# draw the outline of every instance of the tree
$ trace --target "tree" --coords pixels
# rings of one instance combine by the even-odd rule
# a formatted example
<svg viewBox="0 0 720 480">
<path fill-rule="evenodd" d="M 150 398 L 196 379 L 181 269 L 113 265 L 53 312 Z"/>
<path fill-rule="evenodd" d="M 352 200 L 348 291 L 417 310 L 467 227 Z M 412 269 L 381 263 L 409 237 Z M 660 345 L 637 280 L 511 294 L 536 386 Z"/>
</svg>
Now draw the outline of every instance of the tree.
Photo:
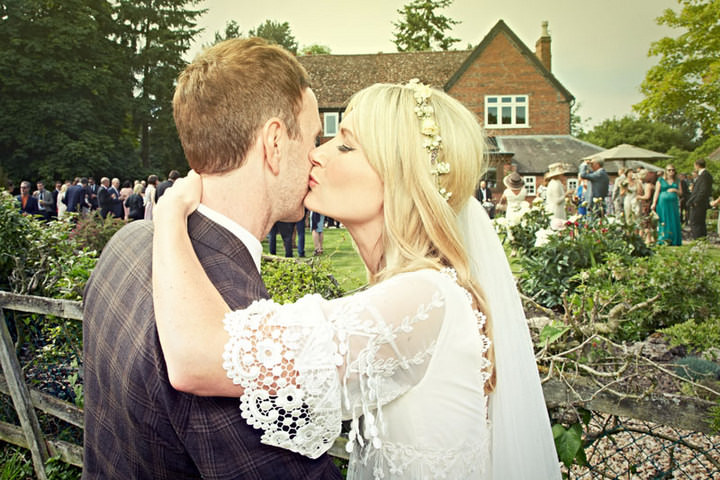
<svg viewBox="0 0 720 480">
<path fill-rule="evenodd" d="M 112 38 L 117 32 L 110 4 L 105 0 L 64 0 L 60 3 L 41 0 L 4 0 L 0 5 L 0 137 L 0 167 L 11 179 L 47 180 L 114 171 L 115 165 L 133 160 L 133 137 L 129 125 L 132 97 L 131 71 L 124 51 Z"/>
<path fill-rule="evenodd" d="M 699 130 L 699 134 L 706 138 L 720 133 L 720 0 L 677 0 L 682 6 L 680 13 L 667 8 L 656 22 L 682 31 L 676 38 L 665 37 L 651 44 L 649 56 L 660 56 L 659 63 L 649 70 L 641 86 L 645 98 L 633 107 L 639 112 L 674 126 L 682 126 Z"/>
<path fill-rule="evenodd" d="M 452 0 L 413 0 L 401 9 L 397 11 L 402 16 L 402 20 L 392 23 L 396 28 L 393 41 L 400 52 L 409 51 L 428 51 L 436 48 L 447 50 L 460 39 L 446 36 L 445 32 L 451 30 L 453 26 L 461 23 L 442 15 L 436 14 L 436 10 L 445 8 L 452 4 Z"/>
<path fill-rule="evenodd" d="M 249 36 L 255 36 L 263 38 L 272 43 L 280 45 L 295 55 L 297 54 L 298 45 L 294 37 L 291 32 L 288 21 L 283 23 L 267 20 L 255 29 L 251 29 L 248 33 Z"/>
<path fill-rule="evenodd" d="M 304 46 L 301 50 L 300 55 L 306 56 L 307 55 L 327 55 L 331 54 L 331 50 L 328 46 L 317 44 L 310 44 L 312 45 Z"/>
<path fill-rule="evenodd" d="M 692 151 L 695 147 L 693 140 L 693 132 L 680 130 L 660 122 L 653 121 L 647 118 L 638 118 L 631 115 L 627 115 L 619 119 L 607 119 L 587 132 L 581 133 L 577 136 L 581 139 L 605 148 L 611 148 L 624 143 L 659 152 L 664 153 L 674 147 L 687 151 Z"/>
<path fill-rule="evenodd" d="M 216 44 L 222 41 L 232 38 L 237 38 L 242 36 L 242 33 L 237 22 L 233 20 L 231 20 L 226 23 L 224 34 L 222 34 L 219 32 L 215 32 L 214 36 L 214 40 L 213 44 Z"/>
<path fill-rule="evenodd" d="M 193 10 L 187 7 L 199 4 L 203 0 L 117 0 L 116 19 L 123 28 L 120 38 L 122 45 L 128 49 L 131 56 L 135 86 L 135 107 L 133 113 L 133 122 L 139 138 L 142 165 L 147 169 L 160 167 L 169 164 L 184 164 L 182 150 L 174 128 L 172 113 L 172 102 L 175 80 L 185 65 L 183 55 L 189 49 L 193 38 L 199 31 L 195 20 L 207 10 Z M 154 138 L 162 133 L 167 138 Z M 163 146 L 160 150 L 150 146 Z"/>
</svg>

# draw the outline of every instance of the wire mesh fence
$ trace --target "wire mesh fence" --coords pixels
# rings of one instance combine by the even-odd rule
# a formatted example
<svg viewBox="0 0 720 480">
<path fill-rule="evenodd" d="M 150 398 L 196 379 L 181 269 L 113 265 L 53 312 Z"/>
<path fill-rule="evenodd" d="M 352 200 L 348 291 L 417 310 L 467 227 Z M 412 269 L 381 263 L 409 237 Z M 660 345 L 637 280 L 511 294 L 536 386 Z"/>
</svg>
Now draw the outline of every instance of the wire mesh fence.
<svg viewBox="0 0 720 480">
<path fill-rule="evenodd" d="M 651 480 L 671 479 L 720 480 L 720 435 L 712 435 L 689 431 L 645 421 L 594 412 L 586 432 L 584 442 L 588 465 L 583 467 L 574 465 L 567 471 L 569 479 L 594 479 Z"/>
</svg>

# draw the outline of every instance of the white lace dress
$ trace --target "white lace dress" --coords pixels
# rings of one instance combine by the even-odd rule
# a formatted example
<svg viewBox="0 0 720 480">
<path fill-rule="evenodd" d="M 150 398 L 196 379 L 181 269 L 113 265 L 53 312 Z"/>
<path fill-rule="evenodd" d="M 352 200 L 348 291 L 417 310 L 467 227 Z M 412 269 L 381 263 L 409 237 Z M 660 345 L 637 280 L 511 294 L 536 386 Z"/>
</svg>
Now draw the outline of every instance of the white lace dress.
<svg viewBox="0 0 720 480">
<path fill-rule="evenodd" d="M 255 301 L 248 309 L 229 313 L 224 321 L 230 338 L 223 357 L 228 376 L 246 389 L 241 399 L 242 415 L 252 427 L 263 430 L 262 442 L 315 458 L 328 450 L 340 433 L 342 419 L 351 419 L 348 448 L 351 452 L 348 478 L 363 479 L 491 479 L 490 450 L 490 429 L 484 385 L 488 377 L 489 363 L 485 356 L 490 343 L 479 328 L 486 317 L 472 309 L 469 293 L 454 281 L 454 271 L 424 270 L 401 274 L 350 297 L 327 301 L 316 295 L 307 296 L 295 303 L 281 306 L 270 300 Z"/>
</svg>

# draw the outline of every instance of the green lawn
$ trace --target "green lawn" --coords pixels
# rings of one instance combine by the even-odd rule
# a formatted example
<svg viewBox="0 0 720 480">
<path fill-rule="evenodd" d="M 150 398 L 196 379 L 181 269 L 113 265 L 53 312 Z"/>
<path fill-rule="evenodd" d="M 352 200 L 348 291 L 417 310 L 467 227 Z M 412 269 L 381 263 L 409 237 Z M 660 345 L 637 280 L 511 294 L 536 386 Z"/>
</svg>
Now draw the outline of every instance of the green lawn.
<svg viewBox="0 0 720 480">
<path fill-rule="evenodd" d="M 354 290 L 366 284 L 366 275 L 365 268 L 353 245 L 352 240 L 346 229 L 342 228 L 324 228 L 323 252 L 321 258 L 329 263 L 333 275 L 346 292 Z M 305 240 L 305 254 L 311 259 L 314 249 L 310 230 L 306 229 Z M 278 234 L 277 241 L 277 253 L 283 254 L 282 240 Z M 263 241 L 263 252 L 268 255 L 268 248 L 267 241 Z M 294 249 L 294 253 L 296 256 L 298 250 Z"/>
</svg>

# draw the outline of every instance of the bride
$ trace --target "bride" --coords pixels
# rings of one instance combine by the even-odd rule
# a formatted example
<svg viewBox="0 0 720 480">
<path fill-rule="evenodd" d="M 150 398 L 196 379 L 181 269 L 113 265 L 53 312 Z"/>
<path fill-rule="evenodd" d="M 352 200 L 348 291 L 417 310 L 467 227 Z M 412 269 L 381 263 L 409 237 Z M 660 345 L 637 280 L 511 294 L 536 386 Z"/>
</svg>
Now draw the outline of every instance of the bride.
<svg viewBox="0 0 720 480">
<path fill-rule="evenodd" d="M 256 301 L 246 309 L 231 312 L 200 266 L 187 235 L 186 218 L 198 205 L 203 182 L 194 172 L 167 191 L 154 213 L 153 281 L 158 332 L 169 370 L 194 373 L 171 381 L 177 389 L 207 395 L 226 395 L 233 383 L 244 388 L 240 403 L 243 419 L 262 432 L 262 442 L 315 458 L 329 449 L 340 433 L 342 419 L 350 420 L 348 478 L 423 479 L 560 479 L 560 472 L 525 317 L 505 255 L 486 213 L 473 196 L 485 167 L 483 134 L 473 114 L 448 95 L 412 80 L 408 85 L 373 85 L 352 97 L 336 138 L 312 151 L 306 208 L 334 217 L 347 227 L 367 268 L 370 287 L 360 293 L 329 301 L 312 294 L 285 306 L 269 300 Z"/>
</svg>

